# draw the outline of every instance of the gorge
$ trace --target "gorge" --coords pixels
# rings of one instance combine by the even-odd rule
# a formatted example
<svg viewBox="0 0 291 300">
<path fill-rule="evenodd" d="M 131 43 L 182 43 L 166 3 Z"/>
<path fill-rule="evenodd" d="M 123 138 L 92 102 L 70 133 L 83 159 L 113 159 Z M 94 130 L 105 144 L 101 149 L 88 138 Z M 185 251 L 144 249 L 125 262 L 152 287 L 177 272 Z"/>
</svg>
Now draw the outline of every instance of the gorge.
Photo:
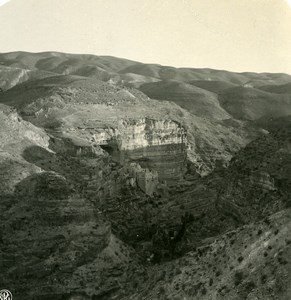
<svg viewBox="0 0 291 300">
<path fill-rule="evenodd" d="M 171 68 L 158 65 L 149 65 L 116 58 L 58 53 L 20 53 L 0 54 L 0 142 L 0 207 L 2 214 L 0 225 L 0 284 L 13 290 L 14 299 L 105 299 L 110 300 L 167 299 L 233 299 L 240 300 L 267 299 L 287 299 L 290 294 L 288 283 L 290 276 L 290 129 L 291 95 L 288 88 L 291 76 L 284 74 L 237 73 L 206 69 Z M 271 115 L 275 104 L 277 113 Z"/>
</svg>

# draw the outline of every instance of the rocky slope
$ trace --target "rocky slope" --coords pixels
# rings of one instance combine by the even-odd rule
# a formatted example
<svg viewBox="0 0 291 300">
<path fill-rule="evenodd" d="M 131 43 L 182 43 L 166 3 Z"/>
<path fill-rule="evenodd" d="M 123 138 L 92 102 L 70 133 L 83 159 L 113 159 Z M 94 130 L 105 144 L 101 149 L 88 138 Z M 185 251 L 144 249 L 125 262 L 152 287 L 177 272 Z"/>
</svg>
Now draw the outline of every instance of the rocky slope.
<svg viewBox="0 0 291 300">
<path fill-rule="evenodd" d="M 247 220 L 268 215 L 270 212 L 278 210 L 290 205 L 290 196 L 289 198 L 291 184 L 290 177 L 291 166 L 290 155 L 290 118 L 282 119 L 282 127 L 278 128 L 274 127 L 270 129 L 270 133 L 252 142 L 245 148 L 238 153 L 232 160 L 226 174 L 223 175 L 226 180 L 224 184 L 222 183 L 217 205 L 223 205 L 223 202 L 232 203 L 242 218 Z"/>
<path fill-rule="evenodd" d="M 126 181 L 122 176 L 119 169 L 114 171 L 113 162 L 102 149 L 68 140 L 54 137 L 20 118 L 15 110 L 2 105 L 1 118 L 1 142 L 1 183 L 0 206 L 4 216 L 0 224 L 1 242 L 0 252 L 2 272 L 0 278 L 1 285 L 9 286 L 15 297 L 27 297 L 31 299 L 62 299 L 82 295 L 88 295 L 94 297 L 114 297 L 115 293 L 122 296 L 123 290 L 134 289 L 133 283 L 144 276 L 143 268 L 133 250 L 112 234 L 111 225 L 104 218 L 96 203 L 115 193 L 119 194 Z M 116 174 L 119 179 L 119 185 L 116 181 Z M 130 277 L 136 273 L 134 280 Z"/>
<path fill-rule="evenodd" d="M 92 204 L 76 193 L 72 196 L 69 183 L 65 178 L 53 172 L 43 172 L 39 175 L 31 176 L 22 181 L 17 187 L 14 195 L 7 204 L 3 221 L 1 228 L 2 232 L 1 263 L 1 283 L 13 290 L 14 297 L 28 297 L 32 299 L 61 299 L 79 294 L 86 294 L 91 297 L 114 294 L 117 289 L 120 295 L 124 287 L 132 282 L 131 275 L 137 272 L 142 272 L 142 268 L 132 250 L 125 245 L 112 234 L 110 224 L 105 222 Z"/>
<path fill-rule="evenodd" d="M 169 100 L 174 102 L 183 108 L 192 113 L 201 117 L 221 120 L 222 119 L 229 119 L 230 115 L 220 106 L 217 95 L 189 84 L 171 80 L 172 81 L 162 81 L 154 83 L 146 83 L 138 88 L 150 97 L 154 99 Z"/>
<path fill-rule="evenodd" d="M 1 142 L 0 147 L 0 166 L 1 186 L 0 188 L 1 194 L 13 193 L 16 185 L 25 178 L 30 175 L 41 171 L 41 169 L 23 159 L 22 152 L 28 147 L 37 146 L 47 148 L 49 144 L 49 138 L 47 134 L 44 130 L 32 125 L 31 123 L 25 121 L 17 114 L 16 110 L 8 106 L 0 104 L 0 138 Z"/>
<path fill-rule="evenodd" d="M 274 118 L 290 114 L 291 94 L 273 94 L 268 92 L 253 88 L 247 87 L 236 87 L 222 91 L 219 95 L 220 105 L 230 114 L 235 118 L 238 119 L 254 120 L 259 119 L 263 117 L 274 117 Z"/>
<path fill-rule="evenodd" d="M 46 71 L 32 70 L 20 68 L 10 67 L 0 65 L 0 92 L 2 92 L 11 88 L 21 83 L 38 78 L 42 78 L 49 77 L 54 75 L 54 73 L 48 72 Z"/>
<path fill-rule="evenodd" d="M 260 89 L 271 93 L 280 94 L 290 94 L 291 92 L 291 84 L 289 83 L 281 85 L 269 85 L 261 86 Z"/>
<path fill-rule="evenodd" d="M 262 222 L 250 224 L 216 237 L 214 241 L 205 246 L 200 247 L 177 260 L 151 267 L 149 273 L 149 280 L 132 296 L 126 299 L 205 299 L 233 299 L 237 300 L 244 299 L 276 299 L 285 300 L 289 299 L 291 294 L 290 285 L 290 278 L 291 274 L 290 263 L 291 248 L 290 231 L 291 222 L 290 209 L 276 213 Z"/>
</svg>

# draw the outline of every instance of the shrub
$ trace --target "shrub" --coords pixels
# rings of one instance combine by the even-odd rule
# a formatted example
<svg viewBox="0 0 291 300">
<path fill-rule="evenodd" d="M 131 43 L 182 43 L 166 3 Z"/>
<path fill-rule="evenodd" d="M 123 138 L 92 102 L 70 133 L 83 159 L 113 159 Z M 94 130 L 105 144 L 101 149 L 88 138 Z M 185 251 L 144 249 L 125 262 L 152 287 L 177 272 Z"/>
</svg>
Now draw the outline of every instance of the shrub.
<svg viewBox="0 0 291 300">
<path fill-rule="evenodd" d="M 164 286 L 160 286 L 159 289 L 159 294 L 164 294 L 165 293 L 165 289 Z"/>
<path fill-rule="evenodd" d="M 284 258 L 281 257 L 278 257 L 278 262 L 282 265 L 288 264 L 288 260 L 287 262 Z"/>
<path fill-rule="evenodd" d="M 265 284 L 267 280 L 267 276 L 268 275 L 264 274 L 261 276 L 261 280 L 262 284 Z"/>
<path fill-rule="evenodd" d="M 205 287 L 203 287 L 201 291 L 202 295 L 206 295 L 207 291 Z"/>
<path fill-rule="evenodd" d="M 240 264 L 242 262 L 244 258 L 241 256 L 239 256 L 237 260 Z"/>
<path fill-rule="evenodd" d="M 234 284 L 237 286 L 243 281 L 244 275 L 242 271 L 237 271 L 234 275 Z"/>
<path fill-rule="evenodd" d="M 245 286 L 246 290 L 248 293 L 252 291 L 256 286 L 256 284 L 252 281 L 248 281 Z"/>
</svg>

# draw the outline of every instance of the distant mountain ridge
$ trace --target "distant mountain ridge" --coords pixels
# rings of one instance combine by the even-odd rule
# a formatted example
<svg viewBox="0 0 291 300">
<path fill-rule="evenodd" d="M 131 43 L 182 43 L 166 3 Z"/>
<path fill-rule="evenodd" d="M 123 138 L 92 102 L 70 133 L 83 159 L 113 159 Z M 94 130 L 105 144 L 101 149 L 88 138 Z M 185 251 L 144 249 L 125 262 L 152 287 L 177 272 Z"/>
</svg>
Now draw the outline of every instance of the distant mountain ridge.
<svg viewBox="0 0 291 300">
<path fill-rule="evenodd" d="M 291 75 L 280 73 L 262 73 L 244 72 L 240 73 L 221 70 L 188 68 L 178 68 L 156 64 L 146 64 L 130 60 L 108 56 L 101 56 L 52 52 L 33 53 L 25 52 L 0 53 L 0 89 L 5 90 L 26 81 L 60 75 L 72 75 L 101 80 L 110 84 L 121 85 L 139 89 L 151 98 L 162 100 L 170 100 L 200 117 L 219 119 L 227 119 L 232 117 L 238 119 L 254 120 L 267 116 L 279 117 L 291 113 Z"/>
<path fill-rule="evenodd" d="M 185 82 L 194 80 L 215 81 L 224 81 L 239 85 L 258 86 L 274 84 L 282 84 L 291 82 L 291 75 L 280 73 L 266 73 L 244 72 L 240 73 L 221 70 L 217 70 L 205 68 L 177 68 L 169 66 L 164 66 L 157 64 L 146 64 L 126 59 L 109 56 L 100 56 L 85 54 L 69 54 L 58 52 L 43 52 L 39 53 L 19 52 L 12 52 L 10 53 L 0 53 L 0 64 L 7 67 L 47 71 L 59 74 L 68 74 L 84 76 L 87 74 L 91 77 L 99 76 L 103 72 L 108 75 L 119 74 L 121 81 L 124 74 L 134 74 L 154 78 L 161 80 L 176 80 Z"/>
</svg>

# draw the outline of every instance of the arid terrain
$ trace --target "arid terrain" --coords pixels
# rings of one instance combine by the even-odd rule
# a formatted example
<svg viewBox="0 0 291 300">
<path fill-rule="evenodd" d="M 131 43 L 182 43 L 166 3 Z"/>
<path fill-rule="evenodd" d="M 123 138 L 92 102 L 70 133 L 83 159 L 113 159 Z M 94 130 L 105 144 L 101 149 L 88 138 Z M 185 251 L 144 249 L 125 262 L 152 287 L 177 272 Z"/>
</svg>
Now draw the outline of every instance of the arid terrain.
<svg viewBox="0 0 291 300">
<path fill-rule="evenodd" d="M 239 73 L 209 69 L 179 68 L 137 62 L 114 57 L 46 52 L 41 53 L 13 52 L 0 54 L 0 206 L 2 214 L 0 221 L 0 285 L 13 291 L 13 299 L 52 300 L 112 299 L 129 300 L 291 300 L 291 75 L 278 73 Z"/>
</svg>

